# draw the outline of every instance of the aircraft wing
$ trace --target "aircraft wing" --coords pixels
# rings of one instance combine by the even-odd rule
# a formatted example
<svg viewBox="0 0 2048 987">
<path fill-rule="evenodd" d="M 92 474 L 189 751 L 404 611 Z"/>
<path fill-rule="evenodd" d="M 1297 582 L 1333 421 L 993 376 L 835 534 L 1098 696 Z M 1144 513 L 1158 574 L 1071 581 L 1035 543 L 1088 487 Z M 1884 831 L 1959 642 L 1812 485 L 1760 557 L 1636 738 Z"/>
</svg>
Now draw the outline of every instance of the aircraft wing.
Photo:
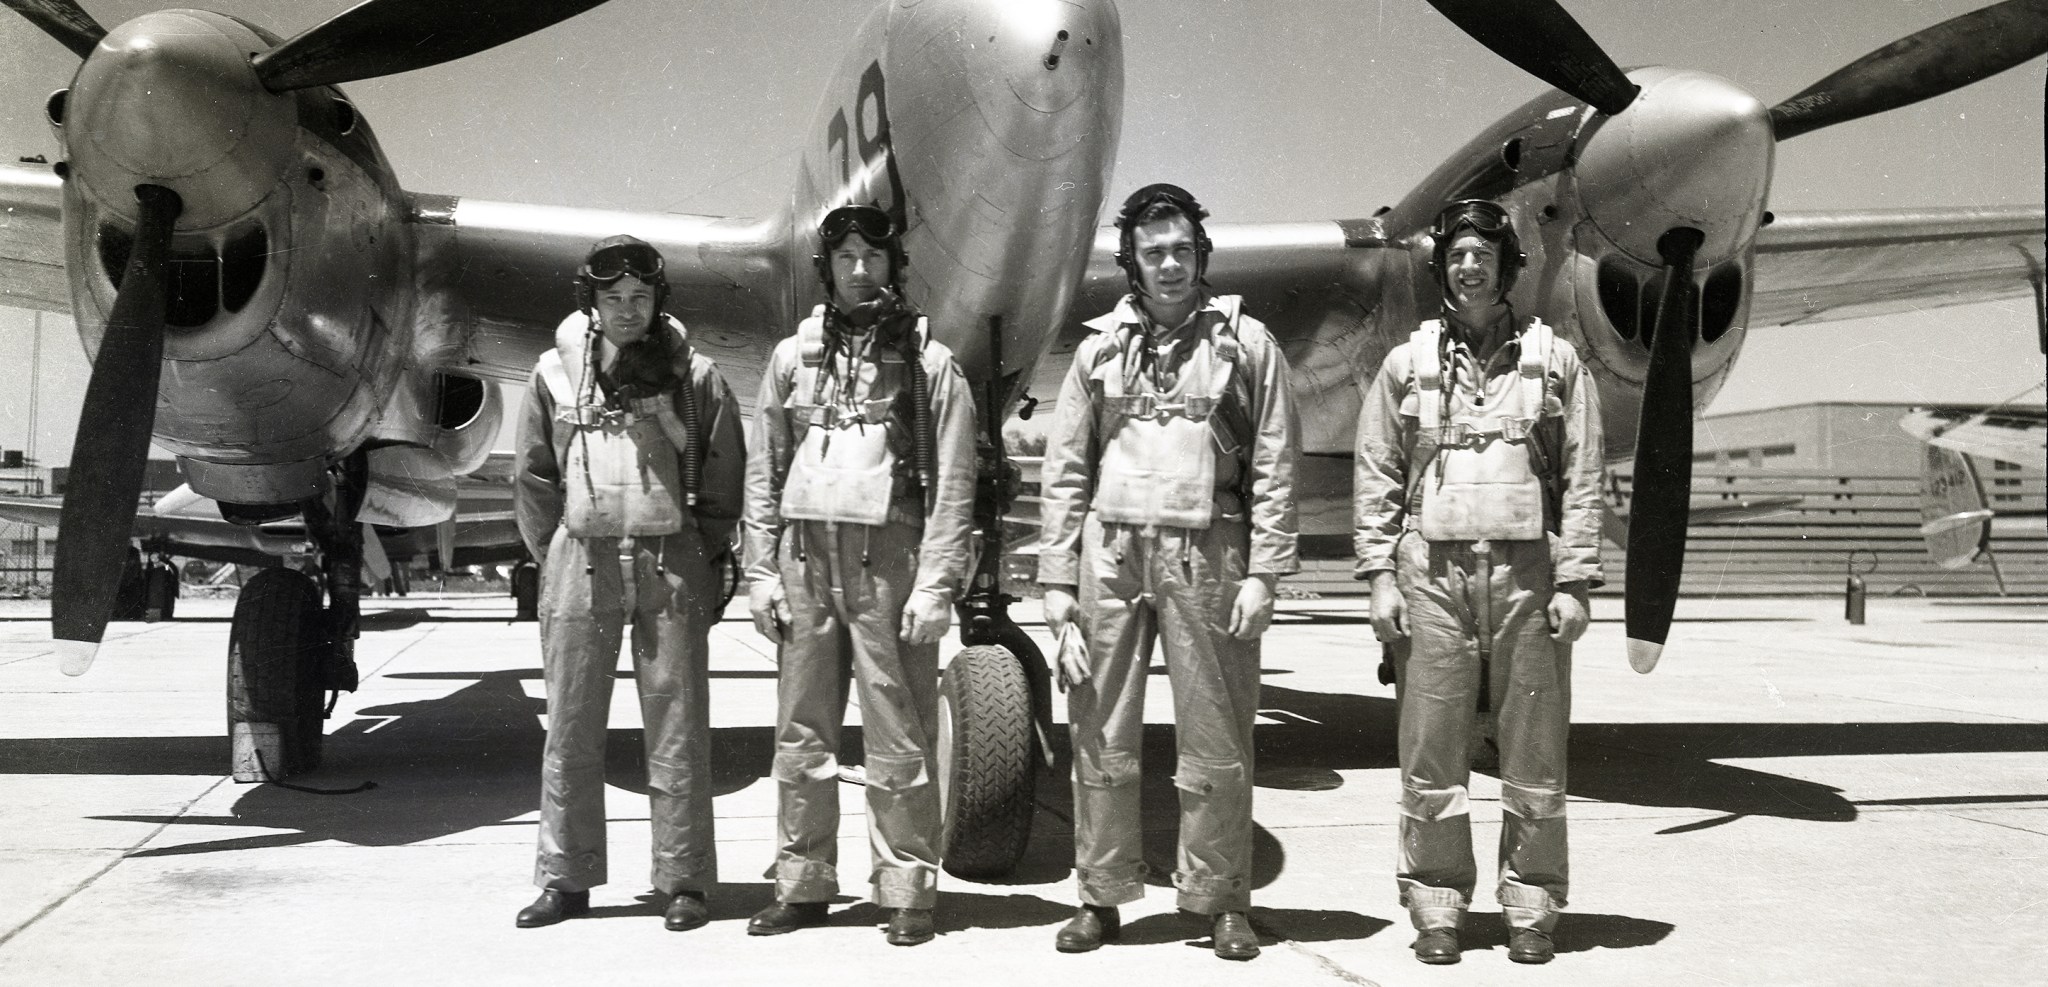
<svg viewBox="0 0 2048 987">
<path fill-rule="evenodd" d="M 2018 464 L 2039 464 L 2048 450 L 2048 410 L 2007 406 L 1980 412 L 1939 408 L 1915 409 L 1900 420 L 1902 429 L 1924 442 L 1959 453 Z"/>
<path fill-rule="evenodd" d="M 217 562 L 259 565 L 271 565 L 277 558 L 290 553 L 305 541 L 300 524 L 241 526 L 219 519 L 180 514 L 160 515 L 146 509 L 136 515 L 133 537 L 151 545 L 161 546 L 171 554 Z M 61 498 L 0 498 L 0 519 L 48 528 L 58 528 L 62 505 Z"/>
<path fill-rule="evenodd" d="M 467 370 L 510 382 L 525 383 L 539 354 L 553 345 L 553 329 L 574 308 L 573 278 L 592 242 L 622 232 L 647 240 L 663 253 L 671 295 L 666 309 L 688 326 L 692 342 L 716 362 L 747 407 L 773 344 L 790 329 L 774 323 L 780 294 L 788 290 L 790 264 L 785 222 L 585 209 L 412 194 L 411 215 L 418 244 L 421 303 L 438 309 L 422 312 L 422 321 L 455 327 L 454 338 L 468 337 Z"/>
<path fill-rule="evenodd" d="M 70 287 L 64 264 L 65 251 L 61 217 L 61 182 L 48 167 L 0 166 L 0 305 L 69 315 L 71 311 Z"/>
<path fill-rule="evenodd" d="M 198 497 L 138 512 L 132 537 L 152 548 L 176 556 L 218 562 L 262 566 L 274 565 L 278 559 L 303 552 L 308 540 L 302 524 L 296 520 L 252 526 L 237 525 L 208 514 L 211 502 Z M 524 546 L 512 510 L 461 510 L 455 519 L 452 566 L 463 566 L 514 561 L 524 556 Z M 62 508 L 62 499 L 0 497 L 0 519 L 40 527 L 57 528 Z M 399 561 L 425 557 L 436 549 L 437 540 L 434 528 L 376 529 L 388 558 Z"/>
<path fill-rule="evenodd" d="M 2041 206 L 2001 208 L 1951 208 L 1782 214 L 1758 233 L 1749 324 L 1753 327 L 1866 317 L 1903 311 L 2027 296 L 2039 291 L 2044 268 L 2044 235 L 2048 235 L 2048 215 Z"/>
</svg>

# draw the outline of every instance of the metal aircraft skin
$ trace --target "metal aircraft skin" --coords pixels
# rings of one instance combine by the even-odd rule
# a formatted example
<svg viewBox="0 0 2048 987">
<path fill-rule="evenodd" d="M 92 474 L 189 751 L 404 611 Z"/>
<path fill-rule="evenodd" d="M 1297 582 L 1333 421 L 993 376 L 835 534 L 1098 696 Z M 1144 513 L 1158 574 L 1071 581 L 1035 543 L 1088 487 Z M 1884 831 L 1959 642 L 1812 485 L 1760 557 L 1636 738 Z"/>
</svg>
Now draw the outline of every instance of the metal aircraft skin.
<svg viewBox="0 0 2048 987">
<path fill-rule="evenodd" d="M 767 352 L 821 296 L 811 269 L 816 219 L 843 201 L 876 201 L 907 227 L 908 291 L 961 361 L 984 407 L 1008 411 L 1027 393 L 1050 400 L 1087 317 L 1125 290 L 1101 216 L 1120 139 L 1126 42 L 1112 1 L 933 0 L 881 5 L 852 39 L 818 110 L 787 207 L 764 219 L 658 215 L 478 200 L 403 190 L 365 121 L 330 82 L 389 70 L 304 74 L 262 29 L 203 11 L 165 11 L 139 17 L 98 38 L 37 22 L 86 57 L 73 87 L 49 106 L 65 150 L 60 172 L 0 166 L 0 302 L 71 313 L 97 362 L 139 223 L 169 223 L 169 255 L 205 277 L 174 277 L 151 435 L 183 459 L 194 489 L 261 519 L 328 497 L 346 459 L 368 450 L 370 496 L 391 473 L 456 475 L 478 448 L 451 434 L 442 395 L 461 377 L 523 382 L 564 311 L 567 285 L 589 242 L 622 231 L 653 241 L 668 259 L 672 309 L 748 404 Z M 1692 68 L 1636 68 L 1589 99 L 1551 90 L 1481 133 L 1380 216 L 1317 222 L 1212 224 L 1211 279 L 1271 326 L 1291 363 L 1307 458 L 1300 484 L 1308 546 L 1341 555 L 1350 525 L 1350 459 L 1360 384 L 1440 301 L 1428 269 L 1428 220 L 1449 200 L 1490 197 L 1514 215 L 1529 261 L 1510 298 L 1519 313 L 1541 316 L 1584 353 L 1600 390 L 1611 462 L 1627 461 L 1644 437 L 1689 453 L 1691 419 L 1715 396 L 1753 328 L 2012 297 L 2040 290 L 2044 210 L 1955 208 L 1772 216 L 1768 208 L 1776 142 L 1834 121 L 1808 112 L 1833 97 L 1768 105 L 1732 82 Z M 2048 3 L 2016 0 L 1941 43 L 1978 46 L 1994 30 L 2026 61 L 2048 46 Z M 1663 320 L 1686 331 L 1667 335 L 1682 366 L 1651 389 L 1653 328 Z M 1689 271 L 1695 294 L 1661 290 L 1666 270 Z M 174 191 L 170 205 L 137 203 L 142 184 Z M 1968 82 L 1928 81 L 1907 102 Z M 1846 117 L 1887 108 L 1858 95 Z M 9 0 L 12 7 L 69 8 L 68 2 Z M 1675 261 L 1669 232 L 1693 231 Z M 1460 2 L 1434 4 L 1457 22 Z"/>
</svg>

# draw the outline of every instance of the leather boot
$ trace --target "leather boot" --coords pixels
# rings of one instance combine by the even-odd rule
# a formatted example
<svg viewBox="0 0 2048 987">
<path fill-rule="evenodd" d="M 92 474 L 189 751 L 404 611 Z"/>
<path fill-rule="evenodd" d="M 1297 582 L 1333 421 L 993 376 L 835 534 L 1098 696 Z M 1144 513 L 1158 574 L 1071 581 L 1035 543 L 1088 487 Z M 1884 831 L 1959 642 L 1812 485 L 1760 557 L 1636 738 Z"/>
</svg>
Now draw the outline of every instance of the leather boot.
<svg viewBox="0 0 2048 987">
<path fill-rule="evenodd" d="M 698 928 L 708 923 L 709 915 L 704 893 L 700 891 L 680 891 L 671 898 L 664 912 L 664 923 L 667 930 L 681 932 Z"/>
<path fill-rule="evenodd" d="M 897 946 L 911 946 L 930 941 L 935 934 L 932 910 L 924 908 L 896 908 L 887 927 L 886 938 L 888 943 Z"/>
<path fill-rule="evenodd" d="M 1509 958 L 1512 962 L 1527 964 L 1541 964 L 1549 962 L 1553 958 L 1555 949 L 1552 938 L 1547 933 L 1531 928 L 1514 928 L 1509 931 Z"/>
<path fill-rule="evenodd" d="M 748 935 L 765 936 L 785 934 L 806 927 L 823 923 L 827 917 L 828 904 L 823 902 L 784 903 L 778 901 L 756 913 L 750 920 L 747 929 Z"/>
<path fill-rule="evenodd" d="M 1222 912 L 1213 917 L 1212 938 L 1214 952 L 1220 958 L 1232 960 L 1249 960 L 1259 955 L 1260 949 L 1258 938 L 1249 921 L 1247 912 Z"/>
<path fill-rule="evenodd" d="M 1116 906 L 1094 906 L 1085 904 L 1078 907 L 1073 917 L 1056 934 L 1056 950 L 1065 953 L 1081 953 L 1096 950 L 1105 942 L 1114 942 L 1120 938 L 1120 916 Z"/>
<path fill-rule="evenodd" d="M 1456 964 L 1460 958 L 1458 931 L 1455 927 L 1437 927 L 1421 930 L 1412 947 L 1418 961 L 1426 964 L 1437 965 Z"/>
<path fill-rule="evenodd" d="M 586 914 L 589 909 L 589 891 L 563 891 L 555 889 L 545 889 L 532 904 L 519 912 L 516 919 L 516 927 L 525 928 L 541 927 L 556 924 L 567 918 Z"/>
</svg>

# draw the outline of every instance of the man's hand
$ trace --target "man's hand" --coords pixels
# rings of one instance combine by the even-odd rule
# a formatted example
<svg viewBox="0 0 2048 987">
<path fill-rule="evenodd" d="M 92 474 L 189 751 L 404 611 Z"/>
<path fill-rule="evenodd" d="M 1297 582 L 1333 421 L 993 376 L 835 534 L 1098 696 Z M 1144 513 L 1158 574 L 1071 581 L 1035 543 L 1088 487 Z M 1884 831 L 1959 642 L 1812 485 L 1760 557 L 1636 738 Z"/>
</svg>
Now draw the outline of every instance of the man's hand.
<svg viewBox="0 0 2048 987">
<path fill-rule="evenodd" d="M 1231 610 L 1228 632 L 1234 638 L 1244 641 L 1255 641 L 1267 630 L 1273 615 L 1277 577 L 1271 574 L 1253 574 L 1243 580 Z"/>
<path fill-rule="evenodd" d="M 1587 628 L 1589 621 L 1588 589 L 1584 580 L 1558 585 L 1546 609 L 1546 613 L 1553 640 L 1563 644 L 1571 644 L 1580 638 Z"/>
<path fill-rule="evenodd" d="M 749 587 L 749 606 L 756 630 L 773 643 L 781 644 L 784 638 L 784 633 L 793 619 L 780 578 L 753 581 Z"/>
<path fill-rule="evenodd" d="M 1073 587 L 1061 586 L 1045 586 L 1043 594 L 1043 606 L 1044 616 L 1048 629 L 1057 637 L 1068 624 L 1073 621 L 1078 611 L 1078 604 L 1073 591 Z"/>
<path fill-rule="evenodd" d="M 1079 625 L 1070 622 L 1057 637 L 1055 659 L 1056 681 L 1062 693 L 1071 687 L 1085 684 L 1091 677 L 1087 647 Z"/>
<path fill-rule="evenodd" d="M 1370 617 L 1376 639 L 1384 643 L 1408 637 L 1404 600 L 1395 575 L 1391 570 L 1373 573 Z"/>
<path fill-rule="evenodd" d="M 902 615 L 900 637 L 908 644 L 919 646 L 937 643 L 950 627 L 952 616 L 950 604 L 937 594 L 920 590 L 909 594 Z"/>
</svg>

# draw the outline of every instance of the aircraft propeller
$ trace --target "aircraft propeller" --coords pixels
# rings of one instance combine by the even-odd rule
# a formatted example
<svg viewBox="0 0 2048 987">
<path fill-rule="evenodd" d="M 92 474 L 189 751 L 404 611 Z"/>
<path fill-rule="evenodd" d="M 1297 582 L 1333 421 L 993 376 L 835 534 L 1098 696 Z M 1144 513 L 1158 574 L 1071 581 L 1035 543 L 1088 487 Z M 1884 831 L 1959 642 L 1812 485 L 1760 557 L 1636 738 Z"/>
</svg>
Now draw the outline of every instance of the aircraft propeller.
<svg viewBox="0 0 2048 987">
<path fill-rule="evenodd" d="M 1683 566 L 1690 492 L 1693 431 L 1691 356 L 1698 332 L 1697 291 L 1691 276 L 1702 233 L 1687 227 L 1673 227 L 1659 241 L 1666 283 L 1653 336 L 1639 419 L 1628 545 L 1625 614 L 1630 662 L 1641 673 L 1654 669 L 1668 634 Z M 1769 110 L 1774 139 L 1778 141 L 1943 94 L 2048 52 L 2048 0 L 2008 0 L 1921 30 L 1853 62 Z M 1639 90 L 1556 0 L 1428 0 L 1454 25 L 1510 62 L 1609 116 L 1625 111 Z"/>
<path fill-rule="evenodd" d="M 84 413 L 73 447 L 69 482 L 60 517 L 52 595 L 52 624 L 63 672 L 82 675 L 91 665 L 115 602 L 125 563 L 153 427 L 164 345 L 171 234 L 183 204 L 175 191 L 145 183 L 135 188 L 140 209 L 132 248 L 84 396 Z"/>
<path fill-rule="evenodd" d="M 72 0 L 0 0 L 8 7 L 16 11 L 45 33 L 65 46 L 82 59 L 88 57 L 96 45 L 108 32 Z"/>
<path fill-rule="evenodd" d="M 1657 245 L 1664 262 L 1662 297 L 1649 339 L 1650 357 L 1640 412 L 1627 540 L 1628 575 L 1625 606 L 1628 659 L 1637 672 L 1647 673 L 1657 665 L 1672 618 L 1682 571 L 1690 509 L 1693 431 L 1692 345 L 1698 329 L 1698 290 L 1693 280 L 1694 258 L 1704 238 L 1699 230 L 1680 226 L 1664 233 Z"/>
<path fill-rule="evenodd" d="M 1890 110 L 1952 91 L 2003 71 L 2048 51 L 2048 0 L 2010 0 L 1947 20 L 1869 53 L 1769 110 L 1776 139 L 1782 141 L 1828 126 Z"/>
<path fill-rule="evenodd" d="M 478 10 L 478 5 L 445 3 L 441 0 L 367 0 L 257 56 L 252 63 L 266 90 L 276 92 L 356 81 L 423 68 L 468 56 L 517 39 L 598 6 L 607 0 L 506 0 Z M 72 0 L 0 0 L 83 59 L 108 32 Z"/>
<path fill-rule="evenodd" d="M 464 57 L 520 38 L 602 4 L 606 0 L 501 0 L 487 5 L 427 0 L 367 0 L 257 56 L 252 63 L 265 88 L 275 92 L 361 80 L 423 68 Z"/>
<path fill-rule="evenodd" d="M 1619 114 L 1633 102 L 1640 90 L 1556 0 L 1520 0 L 1508 4 L 1493 0 L 1429 0 L 1431 5 L 1474 40 L 1530 74 L 1609 115 Z"/>
</svg>

